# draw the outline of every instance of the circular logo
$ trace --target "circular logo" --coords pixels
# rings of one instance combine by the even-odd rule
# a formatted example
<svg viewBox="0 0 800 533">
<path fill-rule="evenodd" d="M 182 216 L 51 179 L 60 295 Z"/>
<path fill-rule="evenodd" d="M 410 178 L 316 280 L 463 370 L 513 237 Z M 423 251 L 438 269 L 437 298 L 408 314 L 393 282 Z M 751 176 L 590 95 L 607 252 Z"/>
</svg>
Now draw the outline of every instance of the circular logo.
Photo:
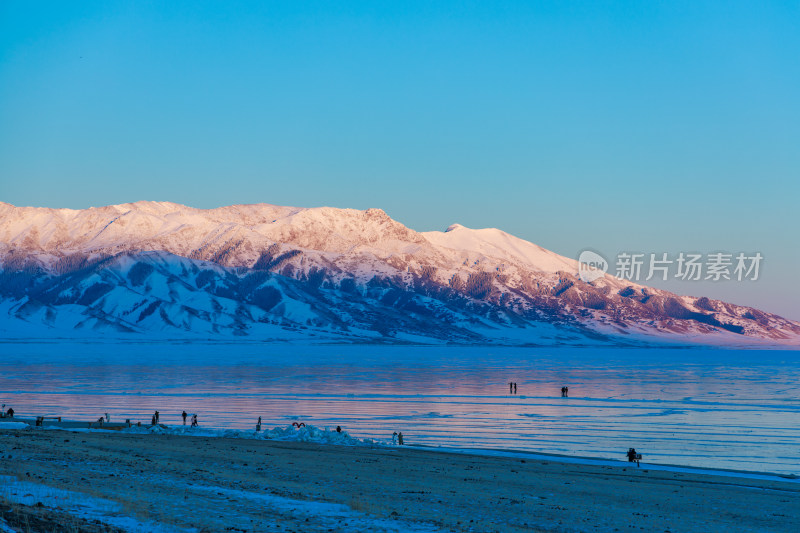
<svg viewBox="0 0 800 533">
<path fill-rule="evenodd" d="M 591 250 L 584 250 L 579 254 L 578 261 L 578 275 L 582 281 L 589 283 L 603 277 L 608 270 L 608 262 L 599 254 Z"/>
</svg>

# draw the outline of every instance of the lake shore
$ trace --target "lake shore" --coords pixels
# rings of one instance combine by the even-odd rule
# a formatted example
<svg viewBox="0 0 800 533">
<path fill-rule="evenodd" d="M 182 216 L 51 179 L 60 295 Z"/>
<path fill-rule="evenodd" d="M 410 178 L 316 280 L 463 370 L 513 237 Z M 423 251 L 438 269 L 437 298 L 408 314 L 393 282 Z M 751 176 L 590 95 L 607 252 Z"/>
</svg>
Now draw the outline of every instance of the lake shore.
<svg viewBox="0 0 800 533">
<path fill-rule="evenodd" d="M 83 432 L 28 429 L 0 431 L 0 474 L 5 477 L 0 497 L 33 506 L 39 494 L 45 494 L 41 512 L 52 511 L 57 517 L 81 505 L 107 508 L 87 517 L 123 530 L 133 522 L 139 530 L 272 531 L 610 531 L 633 528 L 650 531 L 793 531 L 800 519 L 800 487 L 797 483 L 650 469 L 646 467 L 578 464 L 543 459 L 478 455 L 404 447 L 337 446 L 297 442 L 104 432 Z M 47 490 L 55 491 L 64 500 L 67 493 L 85 496 L 89 503 L 74 495 L 71 502 L 52 507 Z"/>
</svg>

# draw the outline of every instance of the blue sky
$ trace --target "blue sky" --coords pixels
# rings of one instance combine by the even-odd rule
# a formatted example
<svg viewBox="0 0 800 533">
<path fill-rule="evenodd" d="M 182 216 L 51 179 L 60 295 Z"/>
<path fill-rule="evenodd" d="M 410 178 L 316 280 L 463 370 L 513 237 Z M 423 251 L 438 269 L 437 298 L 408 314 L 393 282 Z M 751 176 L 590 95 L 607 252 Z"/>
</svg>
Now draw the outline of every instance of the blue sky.
<svg viewBox="0 0 800 533">
<path fill-rule="evenodd" d="M 798 245 L 800 177 L 800 7 L 796 2 L 350 2 L 343 6 L 328 2 L 192 2 L 116 2 L 0 2 L 0 199 L 18 205 L 80 208 L 145 199 L 173 201 L 199 207 L 262 202 L 297 206 L 378 207 L 415 230 L 443 229 L 455 221 L 471 227 L 497 227 L 573 258 L 587 246 L 611 258 L 620 250 L 648 252 L 761 252 L 764 258 L 759 282 L 671 283 L 658 285 L 686 294 L 704 294 L 800 318 L 800 252 Z"/>
</svg>

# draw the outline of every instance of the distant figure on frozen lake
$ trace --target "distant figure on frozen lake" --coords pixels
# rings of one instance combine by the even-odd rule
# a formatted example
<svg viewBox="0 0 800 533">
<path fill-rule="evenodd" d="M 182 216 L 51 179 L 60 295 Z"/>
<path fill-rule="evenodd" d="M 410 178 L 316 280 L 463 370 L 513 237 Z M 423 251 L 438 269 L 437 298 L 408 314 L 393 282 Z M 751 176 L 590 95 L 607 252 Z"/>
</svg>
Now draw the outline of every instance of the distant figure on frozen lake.
<svg viewBox="0 0 800 533">
<path fill-rule="evenodd" d="M 151 418 L 151 426 L 155 426 L 156 424 L 156 417 L 154 413 Z"/>
<path fill-rule="evenodd" d="M 509 381 L 508 384 L 508 393 L 510 394 L 514 394 L 514 383 L 511 381 Z"/>
<path fill-rule="evenodd" d="M 397 440 L 398 434 L 395 430 L 392 435 L 392 443 L 395 444 L 397 443 Z"/>
<path fill-rule="evenodd" d="M 404 440 L 402 432 L 399 432 L 398 435 L 398 444 L 400 445 L 404 445 Z"/>
<path fill-rule="evenodd" d="M 197 427 L 198 425 L 197 414 L 193 414 L 191 420 L 191 427 Z"/>
<path fill-rule="evenodd" d="M 110 418 L 108 413 L 105 413 L 105 419 L 106 423 L 110 422 Z"/>
<path fill-rule="evenodd" d="M 262 417 L 260 416 L 259 415 L 256 427 L 256 431 L 259 432 L 261 431 L 262 421 Z"/>
<path fill-rule="evenodd" d="M 159 411 L 156 410 L 154 414 L 155 423 L 159 423 L 160 419 L 160 416 Z"/>
<path fill-rule="evenodd" d="M 341 427 L 337 425 L 336 429 L 337 433 L 341 433 L 342 431 Z"/>
<path fill-rule="evenodd" d="M 188 415 L 186 411 L 185 410 L 182 412 L 183 424 L 184 425 L 186 424 L 186 420 Z"/>
<path fill-rule="evenodd" d="M 567 385 L 565 388 L 565 396 L 568 397 L 569 393 L 569 389 Z"/>
<path fill-rule="evenodd" d="M 9 407 L 10 408 L 6 411 L 5 416 L 12 418 L 14 417 L 14 412 L 13 408 Z"/>
<path fill-rule="evenodd" d="M 517 392 L 517 384 L 515 381 L 513 384 L 513 393 L 516 394 Z"/>
</svg>

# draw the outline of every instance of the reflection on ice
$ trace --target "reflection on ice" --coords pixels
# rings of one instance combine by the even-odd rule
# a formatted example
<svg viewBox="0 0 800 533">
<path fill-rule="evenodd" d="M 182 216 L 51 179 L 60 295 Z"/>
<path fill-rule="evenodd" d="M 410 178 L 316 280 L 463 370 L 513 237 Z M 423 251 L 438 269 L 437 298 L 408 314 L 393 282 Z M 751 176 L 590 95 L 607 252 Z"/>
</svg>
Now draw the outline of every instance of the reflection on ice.
<svg viewBox="0 0 800 533">
<path fill-rule="evenodd" d="M 408 443 L 469 448 L 499 448 L 620 459 L 630 446 L 644 453 L 646 462 L 797 474 L 800 455 L 800 365 L 794 352 L 656 349 L 651 350 L 329 346 L 285 346 L 198 344 L 164 345 L 0 344 L 0 399 L 23 416 L 55 414 L 78 420 L 94 420 L 107 411 L 113 420 L 148 421 L 156 409 L 165 425 L 182 425 L 181 412 L 198 413 L 201 425 L 251 431 L 260 415 L 269 427 L 296 420 L 322 427 L 341 426 L 354 437 L 387 440 L 394 431 L 402 431 Z M 508 394 L 508 381 L 518 383 L 518 394 Z M 561 398 L 561 386 L 570 386 L 570 398 Z"/>
</svg>

